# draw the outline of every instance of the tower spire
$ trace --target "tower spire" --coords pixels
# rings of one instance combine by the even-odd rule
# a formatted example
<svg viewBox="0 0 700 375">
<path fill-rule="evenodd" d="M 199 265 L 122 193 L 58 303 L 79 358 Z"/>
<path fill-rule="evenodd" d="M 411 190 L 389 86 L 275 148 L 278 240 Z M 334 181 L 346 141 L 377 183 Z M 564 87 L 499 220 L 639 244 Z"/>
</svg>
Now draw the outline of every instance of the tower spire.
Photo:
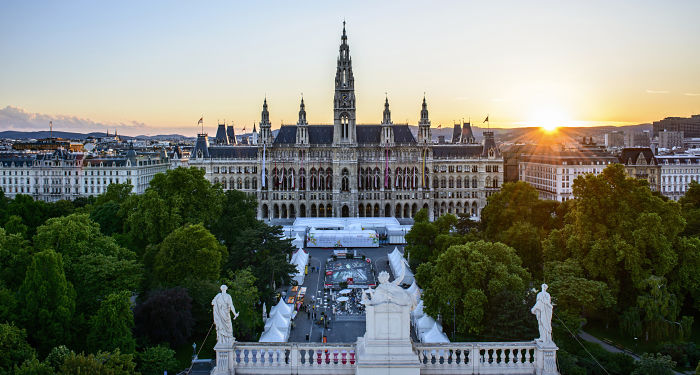
<svg viewBox="0 0 700 375">
<path fill-rule="evenodd" d="M 339 143 L 354 144 L 356 140 L 355 122 L 356 118 L 354 87 L 354 78 L 352 68 L 352 61 L 350 55 L 345 24 L 343 20 L 343 29 L 337 62 L 335 81 L 334 110 L 334 143 Z"/>
<path fill-rule="evenodd" d="M 303 125 L 307 124 L 305 106 L 303 97 L 303 93 L 302 95 L 300 105 L 299 116 L 297 125 Z"/>
<path fill-rule="evenodd" d="M 392 123 L 391 118 L 391 112 L 389 107 L 388 96 L 386 96 L 385 99 L 384 109 L 383 116 L 382 124 L 390 124 Z"/>
</svg>

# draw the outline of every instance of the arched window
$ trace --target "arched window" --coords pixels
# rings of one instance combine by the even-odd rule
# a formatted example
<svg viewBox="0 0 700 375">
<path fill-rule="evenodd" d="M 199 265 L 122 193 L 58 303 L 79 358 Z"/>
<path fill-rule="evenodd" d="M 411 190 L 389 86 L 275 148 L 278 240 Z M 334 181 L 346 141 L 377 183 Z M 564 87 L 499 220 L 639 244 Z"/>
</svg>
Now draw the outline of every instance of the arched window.
<svg viewBox="0 0 700 375">
<path fill-rule="evenodd" d="M 473 188 L 477 188 L 478 186 L 477 179 L 478 178 L 474 177 L 472 179 L 472 185 L 471 187 Z"/>
<path fill-rule="evenodd" d="M 244 183 L 244 189 L 246 189 L 246 190 L 250 189 L 250 180 L 249 178 L 245 178 Z"/>
<path fill-rule="evenodd" d="M 241 190 L 242 188 L 242 180 L 243 179 L 239 178 L 237 180 L 237 185 L 236 189 Z"/>
<path fill-rule="evenodd" d="M 440 180 L 440 187 L 442 188 L 446 188 L 447 186 L 446 182 L 446 178 L 444 177 L 443 176 Z"/>
<path fill-rule="evenodd" d="M 462 179 L 458 177 L 455 182 L 456 182 L 456 188 L 461 188 L 462 186 Z"/>
</svg>

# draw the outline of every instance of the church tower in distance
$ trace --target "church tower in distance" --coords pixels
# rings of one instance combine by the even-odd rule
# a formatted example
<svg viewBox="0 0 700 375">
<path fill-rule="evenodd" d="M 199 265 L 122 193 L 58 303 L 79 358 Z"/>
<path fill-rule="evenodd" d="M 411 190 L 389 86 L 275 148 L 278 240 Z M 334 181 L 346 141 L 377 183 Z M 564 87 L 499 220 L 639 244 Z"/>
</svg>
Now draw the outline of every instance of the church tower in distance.
<svg viewBox="0 0 700 375">
<path fill-rule="evenodd" d="M 355 129 L 356 121 L 356 112 L 354 88 L 354 78 L 352 70 L 352 65 L 345 27 L 345 22 L 343 22 L 343 30 L 337 63 L 335 82 L 334 109 L 334 144 L 356 144 L 356 133 Z"/>
</svg>

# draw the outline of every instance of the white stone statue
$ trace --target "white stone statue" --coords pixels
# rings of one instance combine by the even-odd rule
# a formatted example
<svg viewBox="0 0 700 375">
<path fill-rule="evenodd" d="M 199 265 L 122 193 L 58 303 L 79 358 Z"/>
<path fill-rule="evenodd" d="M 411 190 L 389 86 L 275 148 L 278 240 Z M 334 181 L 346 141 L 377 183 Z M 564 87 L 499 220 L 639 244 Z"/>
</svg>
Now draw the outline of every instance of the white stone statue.
<svg viewBox="0 0 700 375">
<path fill-rule="evenodd" d="M 538 320 L 538 323 L 540 338 L 537 340 L 543 343 L 552 343 L 552 325 L 551 323 L 553 311 L 553 306 L 550 295 L 547 291 L 547 284 L 542 284 L 542 290 L 537 294 L 536 303 L 530 311 L 535 314 Z"/>
<path fill-rule="evenodd" d="M 235 320 L 239 315 L 236 311 L 232 301 L 231 297 L 227 292 L 227 285 L 221 285 L 221 292 L 216 295 L 212 301 L 213 309 L 213 316 L 217 331 L 217 342 L 221 344 L 230 344 L 234 342 L 232 323 L 230 312 L 233 312 L 234 318 Z"/>
<path fill-rule="evenodd" d="M 389 282 L 389 274 L 385 271 L 381 271 L 378 276 L 379 285 L 374 289 L 369 289 L 369 299 L 363 289 L 362 303 L 366 305 L 375 305 L 390 302 L 402 305 L 407 305 L 413 307 L 414 303 L 412 296 L 397 284 L 403 279 L 404 274 L 397 278 L 393 282 Z"/>
</svg>

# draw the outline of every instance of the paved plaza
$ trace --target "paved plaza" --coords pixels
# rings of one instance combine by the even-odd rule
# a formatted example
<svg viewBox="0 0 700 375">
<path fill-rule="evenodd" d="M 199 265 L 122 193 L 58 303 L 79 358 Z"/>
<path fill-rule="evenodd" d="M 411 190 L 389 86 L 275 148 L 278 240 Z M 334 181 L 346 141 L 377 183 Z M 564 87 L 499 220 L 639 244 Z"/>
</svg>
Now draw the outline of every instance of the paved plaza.
<svg viewBox="0 0 700 375">
<path fill-rule="evenodd" d="M 309 266 L 309 272 L 304 281 L 302 287 L 306 287 L 306 296 L 303 303 L 310 307 L 308 312 L 301 308 L 298 312 L 288 341 L 293 342 L 307 342 L 307 334 L 309 342 L 322 342 L 324 334 L 328 343 L 351 343 L 356 341 L 357 337 L 364 335 L 365 331 L 365 322 L 363 308 L 359 303 L 361 290 L 340 295 L 338 290 L 333 291 L 324 289 L 325 267 L 327 259 L 333 255 L 333 249 L 321 249 L 311 248 L 306 250 L 310 253 Z M 388 245 L 375 248 L 367 248 L 357 249 L 358 256 L 364 255 L 371 260 L 377 274 L 382 271 L 390 272 L 387 254 L 394 249 L 395 245 Z M 342 303 L 336 301 L 338 297 L 348 297 L 348 302 Z M 339 312 L 338 308 L 345 309 L 346 303 L 348 312 Z M 333 309 L 334 305 L 337 306 L 335 315 Z M 398 246 L 399 250 L 403 251 L 403 246 Z M 320 323 L 322 316 L 324 324 Z M 350 252 L 355 249 L 348 249 Z"/>
</svg>

